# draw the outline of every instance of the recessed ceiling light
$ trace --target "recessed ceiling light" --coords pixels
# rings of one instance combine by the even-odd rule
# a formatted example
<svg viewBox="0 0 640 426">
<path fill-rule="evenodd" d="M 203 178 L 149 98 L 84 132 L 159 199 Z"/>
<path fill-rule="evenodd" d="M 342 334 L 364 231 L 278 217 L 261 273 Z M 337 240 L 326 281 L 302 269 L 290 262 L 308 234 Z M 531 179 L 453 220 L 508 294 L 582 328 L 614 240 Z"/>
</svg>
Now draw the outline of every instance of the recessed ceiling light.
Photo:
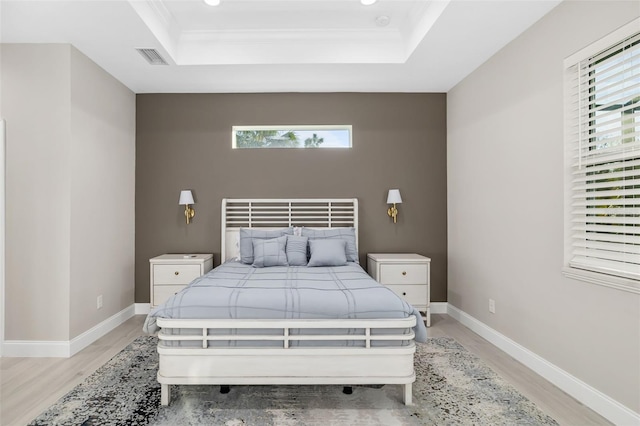
<svg viewBox="0 0 640 426">
<path fill-rule="evenodd" d="M 361 4 L 366 5 L 371 5 L 375 3 L 376 3 L 377 0 L 360 0 Z"/>
<path fill-rule="evenodd" d="M 220 4 L 220 0 L 203 0 L 204 2 L 205 3 L 210 6 L 218 6 Z"/>
<path fill-rule="evenodd" d="M 375 18 L 375 22 L 377 26 L 382 27 L 386 26 L 390 23 L 390 19 L 389 16 L 384 15 L 380 15 Z"/>
</svg>

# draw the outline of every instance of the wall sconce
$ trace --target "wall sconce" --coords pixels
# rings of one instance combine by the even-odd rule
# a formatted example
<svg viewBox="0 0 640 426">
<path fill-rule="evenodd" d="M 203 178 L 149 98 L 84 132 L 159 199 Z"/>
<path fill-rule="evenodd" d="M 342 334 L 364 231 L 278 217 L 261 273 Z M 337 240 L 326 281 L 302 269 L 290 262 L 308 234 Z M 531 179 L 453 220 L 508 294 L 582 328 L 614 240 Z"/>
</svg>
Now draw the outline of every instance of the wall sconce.
<svg viewBox="0 0 640 426">
<path fill-rule="evenodd" d="M 398 210 L 396 204 L 402 203 L 402 201 L 399 189 L 390 189 L 388 193 L 387 204 L 393 204 L 393 206 L 389 208 L 387 212 L 389 216 L 393 218 L 393 222 L 397 224 L 397 220 Z"/>
<path fill-rule="evenodd" d="M 185 205 L 185 210 L 184 214 L 186 219 L 186 225 L 190 224 L 191 219 L 195 216 L 195 210 L 189 206 L 194 204 L 193 194 L 191 190 L 182 190 L 180 194 L 179 205 Z"/>
</svg>

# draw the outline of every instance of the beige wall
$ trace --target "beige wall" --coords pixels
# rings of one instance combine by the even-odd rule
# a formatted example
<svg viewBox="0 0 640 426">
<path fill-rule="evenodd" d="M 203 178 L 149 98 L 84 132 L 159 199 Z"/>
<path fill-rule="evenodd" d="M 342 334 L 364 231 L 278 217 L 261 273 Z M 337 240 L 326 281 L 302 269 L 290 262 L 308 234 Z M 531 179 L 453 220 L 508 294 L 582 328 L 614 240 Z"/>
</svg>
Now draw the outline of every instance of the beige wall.
<svg viewBox="0 0 640 426">
<path fill-rule="evenodd" d="M 279 94 L 165 94 L 137 96 L 136 213 L 136 302 L 149 302 L 149 258 L 163 253 L 198 252 L 214 252 L 216 264 L 220 263 L 220 204 L 223 197 L 358 197 L 360 204 L 360 261 L 365 261 L 367 251 L 416 252 L 432 257 L 432 301 L 446 301 L 446 183 L 445 94 L 357 94 L 353 93 L 303 94 L 283 93 Z M 353 128 L 353 150 L 318 149 L 231 150 L 231 126 L 253 124 L 351 124 Z M 183 209 L 177 204 L 180 189 L 193 188 L 197 200 L 195 221 L 187 227 L 184 222 Z M 397 226 L 386 215 L 386 193 L 389 188 L 400 188 L 403 199 Z"/>
<path fill-rule="evenodd" d="M 134 276 L 135 208 L 135 95 L 76 49 L 71 48 L 71 122 L 70 159 L 72 176 L 71 183 L 71 235 L 70 338 L 74 337 L 87 330 L 89 325 L 95 325 L 132 304 L 134 300 Z M 95 308 L 98 295 L 103 295 L 103 307 L 100 311 Z"/>
<path fill-rule="evenodd" d="M 17 45 L 3 44 L 2 49 L 2 110 L 7 122 L 7 170 L 5 339 L 10 340 L 68 341 L 133 303 L 133 219 L 134 213 L 135 95 L 69 45 Z M 104 294 L 104 309 L 96 311 L 96 294 Z"/>
<path fill-rule="evenodd" d="M 69 153 L 70 126 L 69 71 L 70 49 L 67 45 L 4 45 L 2 47 L 2 111 L 7 123 L 6 134 L 6 262 L 5 295 L 5 340 L 69 340 L 70 220 L 70 184 L 71 175 Z"/>
<path fill-rule="evenodd" d="M 563 59 L 639 15 L 640 2 L 569 1 L 564 2 L 450 91 L 447 97 L 448 159 L 449 278 L 448 297 L 450 303 L 636 412 L 640 411 L 640 296 L 562 277 L 563 254 Z M 488 298 L 496 300 L 496 314 L 488 313 Z"/>
</svg>

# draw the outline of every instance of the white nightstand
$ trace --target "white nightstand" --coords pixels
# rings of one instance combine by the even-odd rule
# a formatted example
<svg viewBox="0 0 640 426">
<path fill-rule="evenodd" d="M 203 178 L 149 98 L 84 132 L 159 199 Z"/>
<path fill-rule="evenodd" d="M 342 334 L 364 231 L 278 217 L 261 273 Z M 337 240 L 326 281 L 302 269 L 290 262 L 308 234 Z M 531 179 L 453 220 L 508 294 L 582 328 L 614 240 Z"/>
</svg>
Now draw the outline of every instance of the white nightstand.
<svg viewBox="0 0 640 426">
<path fill-rule="evenodd" d="M 209 271 L 213 268 L 213 254 L 165 254 L 150 259 L 150 303 L 152 308 L 166 301 L 171 295 L 175 294 L 187 286 L 190 282 Z"/>
<path fill-rule="evenodd" d="M 388 287 L 418 310 L 425 313 L 426 326 L 430 326 L 430 258 L 411 253 L 402 254 L 398 253 L 373 253 L 367 255 L 367 266 L 369 274 L 378 282 Z"/>
</svg>

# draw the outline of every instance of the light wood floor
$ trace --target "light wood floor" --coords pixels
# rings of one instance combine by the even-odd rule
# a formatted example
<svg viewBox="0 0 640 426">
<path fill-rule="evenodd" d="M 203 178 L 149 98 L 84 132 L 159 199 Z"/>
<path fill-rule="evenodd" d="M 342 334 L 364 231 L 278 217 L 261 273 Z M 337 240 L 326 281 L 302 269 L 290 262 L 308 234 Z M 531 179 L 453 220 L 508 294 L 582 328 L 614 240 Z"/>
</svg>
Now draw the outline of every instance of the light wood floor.
<svg viewBox="0 0 640 426">
<path fill-rule="evenodd" d="M 135 316 L 70 359 L 54 358 L 0 358 L 0 425 L 25 425 L 111 358 L 142 333 L 143 316 Z M 562 425 L 609 425 L 609 422 L 506 354 L 447 315 L 432 315 L 432 327 L 428 329 L 430 337 L 452 337 L 481 359 L 525 396 L 537 404 L 539 408 L 555 419 Z"/>
</svg>

